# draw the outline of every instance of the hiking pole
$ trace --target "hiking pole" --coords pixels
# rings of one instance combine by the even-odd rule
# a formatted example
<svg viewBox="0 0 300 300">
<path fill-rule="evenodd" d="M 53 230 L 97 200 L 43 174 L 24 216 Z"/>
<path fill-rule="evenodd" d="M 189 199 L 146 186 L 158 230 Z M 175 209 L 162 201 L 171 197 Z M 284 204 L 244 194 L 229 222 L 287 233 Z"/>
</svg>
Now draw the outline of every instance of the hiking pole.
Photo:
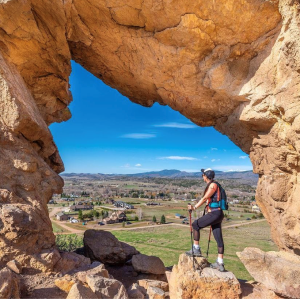
<svg viewBox="0 0 300 300">
<path fill-rule="evenodd" d="M 211 237 L 212 227 L 210 227 L 210 231 L 209 235 L 208 244 L 206 256 L 207 259 L 208 257 L 208 256 L 210 241 Z"/>
<path fill-rule="evenodd" d="M 192 251 L 192 255 L 193 259 L 192 257 L 193 263 L 193 270 L 195 271 L 194 257 L 193 238 L 193 233 L 192 229 L 191 216 L 192 211 L 190 208 L 189 213 L 189 219 L 190 227 L 191 239 Z M 189 202 L 188 205 L 191 205 Z"/>
</svg>

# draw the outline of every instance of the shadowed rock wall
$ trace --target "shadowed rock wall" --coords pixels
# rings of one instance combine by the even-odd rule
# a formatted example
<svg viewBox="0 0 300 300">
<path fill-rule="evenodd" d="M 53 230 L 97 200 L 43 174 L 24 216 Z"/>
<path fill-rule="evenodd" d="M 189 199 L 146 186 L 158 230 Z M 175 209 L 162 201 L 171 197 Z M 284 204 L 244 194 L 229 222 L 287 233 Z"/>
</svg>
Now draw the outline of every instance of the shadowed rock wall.
<svg viewBox="0 0 300 300">
<path fill-rule="evenodd" d="M 64 171 L 62 162 L 47 126 L 53 122 L 67 121 L 71 115 L 67 107 L 72 99 L 69 90 L 70 60 L 73 59 L 107 84 L 117 89 L 132 101 L 148 107 L 155 102 L 172 107 L 200 126 L 213 126 L 227 136 L 250 156 L 255 172 L 260 174 L 257 192 L 257 202 L 271 225 L 274 239 L 280 248 L 300 254 L 300 228 L 298 195 L 300 191 L 299 177 L 300 91 L 300 16 L 300 4 L 298 0 L 265 1 L 261 0 L 223 0 L 217 1 L 149 0 L 87 0 L 27 0 L 0 0 L 0 74 L 1 78 L 0 117 L 0 153 L 0 201 L 2 208 L 1 250 L 7 259 L 16 253 L 38 253 L 53 246 L 54 241 L 46 205 L 53 192 L 60 192 L 63 184 L 57 173 Z M 28 219 L 28 225 L 34 213 L 38 216 L 28 228 L 19 219 Z M 24 234 L 33 247 L 25 247 Z M 14 213 L 6 213 L 11 208 Z"/>
</svg>

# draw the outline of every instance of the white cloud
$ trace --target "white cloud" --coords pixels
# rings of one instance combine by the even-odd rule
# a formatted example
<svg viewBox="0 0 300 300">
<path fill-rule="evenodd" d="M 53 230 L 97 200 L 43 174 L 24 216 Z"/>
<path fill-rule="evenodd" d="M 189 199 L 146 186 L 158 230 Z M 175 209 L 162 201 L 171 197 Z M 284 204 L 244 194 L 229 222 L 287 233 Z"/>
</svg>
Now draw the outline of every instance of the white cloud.
<svg viewBox="0 0 300 300">
<path fill-rule="evenodd" d="M 121 138 L 125 138 L 138 139 L 146 139 L 155 138 L 156 136 L 155 134 L 151 134 L 137 133 L 134 133 L 130 134 L 126 134 L 121 136 Z"/>
<path fill-rule="evenodd" d="M 209 157 L 205 156 L 202 158 L 206 159 Z"/>
<path fill-rule="evenodd" d="M 155 125 L 152 126 L 157 127 L 163 127 L 174 128 L 187 129 L 195 128 L 199 127 L 193 124 L 179 123 L 174 122 L 170 122 L 168 123 L 161 124 Z"/>
<path fill-rule="evenodd" d="M 239 156 L 240 159 L 245 159 L 249 156 Z"/>
<path fill-rule="evenodd" d="M 135 167 L 141 167 L 143 165 L 139 164 L 136 164 Z"/>
<path fill-rule="evenodd" d="M 211 148 L 212 151 L 217 151 L 219 149 L 217 148 Z"/>
<path fill-rule="evenodd" d="M 157 159 L 162 159 L 177 160 L 200 160 L 198 159 L 193 157 L 189 157 L 175 156 L 170 156 L 166 157 L 160 157 Z"/>
<path fill-rule="evenodd" d="M 221 161 L 220 160 L 220 159 L 212 159 L 211 162 Z"/>
</svg>

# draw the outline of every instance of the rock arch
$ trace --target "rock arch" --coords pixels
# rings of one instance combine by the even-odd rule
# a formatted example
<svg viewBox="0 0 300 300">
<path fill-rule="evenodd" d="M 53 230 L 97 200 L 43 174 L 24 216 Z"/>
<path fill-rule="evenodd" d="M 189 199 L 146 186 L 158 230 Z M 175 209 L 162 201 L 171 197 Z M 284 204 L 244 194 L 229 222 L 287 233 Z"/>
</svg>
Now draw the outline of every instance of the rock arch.
<svg viewBox="0 0 300 300">
<path fill-rule="evenodd" d="M 0 261 L 2 265 L 14 256 L 39 269 L 50 269 L 57 259 L 51 225 L 48 215 L 47 204 L 53 194 L 62 191 L 63 181 L 58 175 L 64 168 L 48 127 L 50 123 L 65 121 L 71 117 L 68 107 L 72 97 L 69 91 L 70 60 L 73 59 L 107 84 L 117 89 L 131 100 L 145 106 L 150 106 L 155 102 L 172 107 L 200 126 L 214 126 L 250 155 L 254 171 L 260 175 L 257 191 L 257 202 L 271 225 L 274 240 L 280 248 L 300 255 L 299 185 L 300 83 L 300 34 L 299 0 L 264 1 L 260 0 L 221 0 L 209 2 L 202 0 L 191 3 L 181 0 L 129 0 L 84 1 L 80 0 L 0 0 L 0 194 L 1 212 Z"/>
</svg>

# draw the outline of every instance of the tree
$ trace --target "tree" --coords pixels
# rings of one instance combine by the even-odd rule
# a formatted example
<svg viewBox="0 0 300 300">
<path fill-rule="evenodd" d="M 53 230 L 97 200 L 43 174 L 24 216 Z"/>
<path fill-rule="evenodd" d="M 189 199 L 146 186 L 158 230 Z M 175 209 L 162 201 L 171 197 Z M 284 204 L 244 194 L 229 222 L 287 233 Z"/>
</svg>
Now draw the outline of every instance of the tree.
<svg viewBox="0 0 300 300">
<path fill-rule="evenodd" d="M 83 219 L 83 215 L 82 210 L 79 210 L 78 213 L 78 219 L 82 221 Z"/>
<path fill-rule="evenodd" d="M 165 224 L 166 222 L 165 216 L 163 214 L 161 217 L 161 224 Z"/>
<path fill-rule="evenodd" d="M 135 216 L 134 220 L 137 221 L 139 220 L 138 216 Z"/>
<path fill-rule="evenodd" d="M 155 224 L 157 221 L 155 216 L 153 216 L 153 219 L 152 219 Z"/>
<path fill-rule="evenodd" d="M 137 210 L 137 213 L 139 221 L 141 221 L 143 217 L 143 211 L 141 207 L 140 206 Z"/>
</svg>

